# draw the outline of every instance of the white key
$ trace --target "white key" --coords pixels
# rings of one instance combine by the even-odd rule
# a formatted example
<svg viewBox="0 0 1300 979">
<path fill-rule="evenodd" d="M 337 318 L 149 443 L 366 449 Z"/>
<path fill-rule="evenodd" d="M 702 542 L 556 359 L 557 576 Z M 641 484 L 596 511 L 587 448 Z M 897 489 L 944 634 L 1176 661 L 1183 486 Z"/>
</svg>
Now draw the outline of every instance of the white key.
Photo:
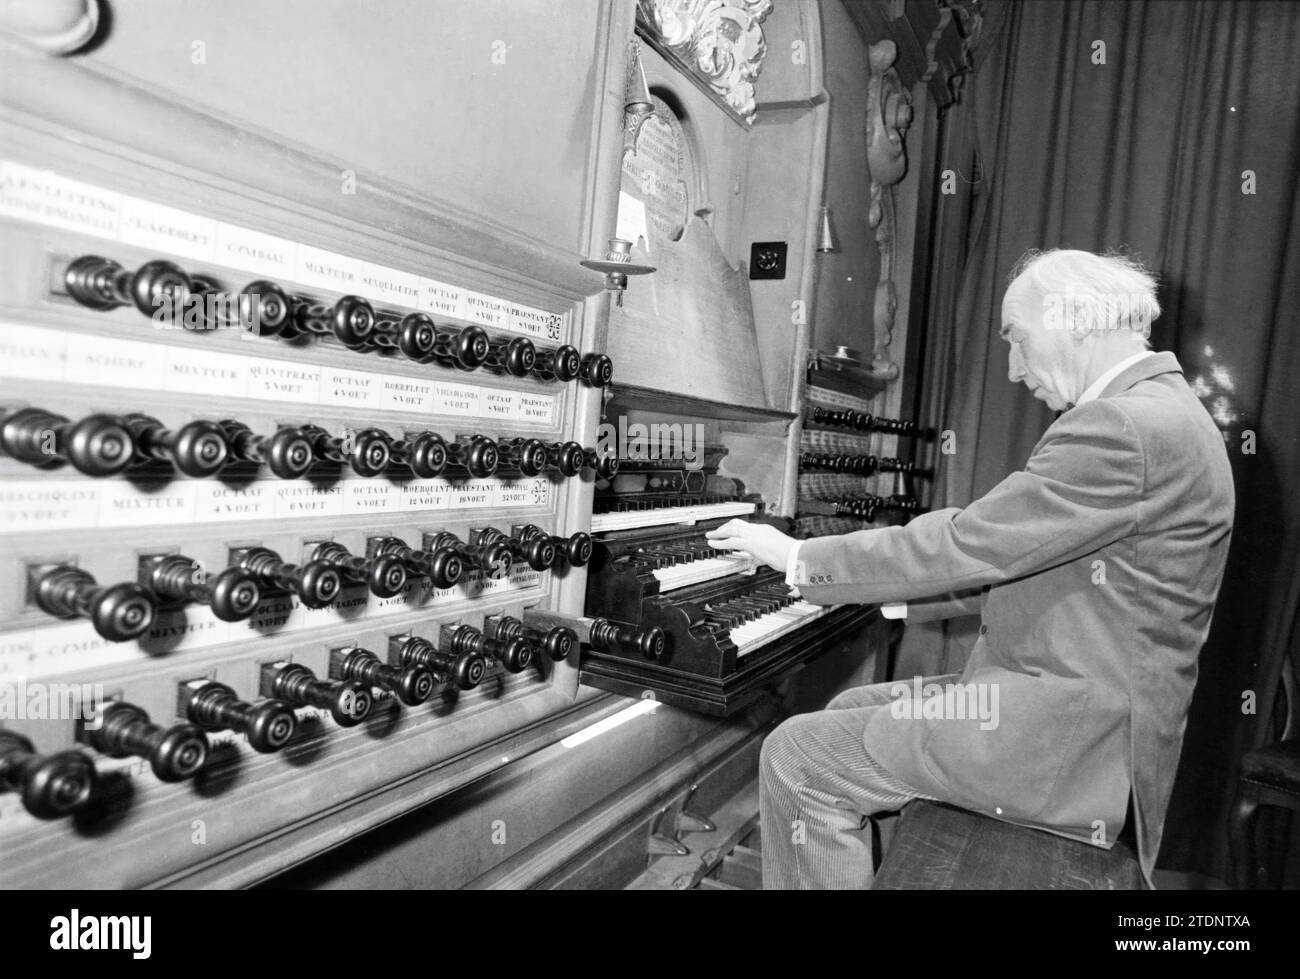
<svg viewBox="0 0 1300 979">
<path fill-rule="evenodd" d="M 653 574 L 660 583 L 660 594 L 690 585 L 732 575 L 752 573 L 758 566 L 756 560 L 746 552 L 735 551 L 728 554 L 710 558 L 698 559 L 677 565 L 653 570 Z"/>
<path fill-rule="evenodd" d="M 594 515 L 592 519 L 592 533 L 605 531 L 656 526 L 664 526 L 682 523 L 690 524 L 703 520 L 752 514 L 756 509 L 756 504 L 739 502 L 722 503 L 680 507 L 669 507 L 645 510 L 600 514 Z"/>
<path fill-rule="evenodd" d="M 830 612 L 840 606 L 818 606 L 801 600 L 774 612 L 766 614 L 730 630 L 730 637 L 737 647 L 740 658 Z"/>
</svg>

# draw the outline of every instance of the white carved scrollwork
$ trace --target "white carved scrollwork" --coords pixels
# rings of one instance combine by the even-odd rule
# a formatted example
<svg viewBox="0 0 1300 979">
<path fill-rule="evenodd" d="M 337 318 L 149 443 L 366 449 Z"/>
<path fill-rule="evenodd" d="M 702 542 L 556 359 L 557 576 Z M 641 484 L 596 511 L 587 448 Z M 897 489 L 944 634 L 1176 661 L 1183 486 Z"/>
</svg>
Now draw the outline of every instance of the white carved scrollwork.
<svg viewBox="0 0 1300 979">
<path fill-rule="evenodd" d="M 751 122 L 756 109 L 753 83 L 759 74 L 766 49 L 761 23 L 771 11 L 773 0 L 638 0 L 639 9 L 645 21 L 663 43 L 704 79 L 713 91 L 744 119 Z"/>
</svg>

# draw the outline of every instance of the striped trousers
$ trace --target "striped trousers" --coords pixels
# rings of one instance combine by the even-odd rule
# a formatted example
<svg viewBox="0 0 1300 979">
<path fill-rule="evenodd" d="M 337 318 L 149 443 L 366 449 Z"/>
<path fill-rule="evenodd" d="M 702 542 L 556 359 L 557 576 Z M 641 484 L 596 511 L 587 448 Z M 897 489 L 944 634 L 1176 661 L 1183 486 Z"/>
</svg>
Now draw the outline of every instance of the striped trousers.
<svg viewBox="0 0 1300 979">
<path fill-rule="evenodd" d="M 898 809 L 914 798 L 931 798 L 905 784 L 878 764 L 867 751 L 863 737 L 867 717 L 874 711 L 889 710 L 891 682 L 849 689 L 835 697 L 824 710 L 790 717 L 765 739 L 760 754 L 760 790 L 763 880 L 764 889 L 867 889 L 874 877 L 869 815 Z"/>
</svg>

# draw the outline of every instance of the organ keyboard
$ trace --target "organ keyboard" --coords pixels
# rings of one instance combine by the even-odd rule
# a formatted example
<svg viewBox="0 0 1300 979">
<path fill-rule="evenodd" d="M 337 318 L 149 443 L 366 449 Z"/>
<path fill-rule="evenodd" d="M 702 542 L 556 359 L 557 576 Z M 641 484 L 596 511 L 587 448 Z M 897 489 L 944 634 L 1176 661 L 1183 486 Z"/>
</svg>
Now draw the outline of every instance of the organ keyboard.
<svg viewBox="0 0 1300 979">
<path fill-rule="evenodd" d="M 726 516 L 691 523 L 608 531 L 595 542 L 587 585 L 587 615 L 605 616 L 642 629 L 659 629 L 664 635 L 663 652 L 652 660 L 633 648 L 587 651 L 580 676 L 584 683 L 625 694 L 643 696 L 648 689 L 657 699 L 713 714 L 729 715 L 760 696 L 764 688 L 788 674 L 791 668 L 817 654 L 826 642 L 851 630 L 876 613 L 864 606 L 817 606 L 802 600 L 784 581 L 784 575 L 762 565 L 746 552 L 720 552 L 708 544 L 705 532 L 724 523 Z"/>
</svg>

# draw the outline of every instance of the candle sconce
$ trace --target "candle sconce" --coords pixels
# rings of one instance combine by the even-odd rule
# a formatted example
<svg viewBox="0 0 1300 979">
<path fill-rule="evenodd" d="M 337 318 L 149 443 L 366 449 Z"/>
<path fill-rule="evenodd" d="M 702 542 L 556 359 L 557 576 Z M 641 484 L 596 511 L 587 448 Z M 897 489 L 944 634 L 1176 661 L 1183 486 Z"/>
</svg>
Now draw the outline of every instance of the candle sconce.
<svg viewBox="0 0 1300 979">
<path fill-rule="evenodd" d="M 628 283 L 628 276 L 648 274 L 657 271 L 655 267 L 633 263 L 631 253 L 632 242 L 616 237 L 609 239 L 609 248 L 603 260 L 583 260 L 579 263 L 584 267 L 605 275 L 605 288 L 616 293 L 616 303 L 620 308 L 623 304 L 623 295 Z"/>
</svg>

